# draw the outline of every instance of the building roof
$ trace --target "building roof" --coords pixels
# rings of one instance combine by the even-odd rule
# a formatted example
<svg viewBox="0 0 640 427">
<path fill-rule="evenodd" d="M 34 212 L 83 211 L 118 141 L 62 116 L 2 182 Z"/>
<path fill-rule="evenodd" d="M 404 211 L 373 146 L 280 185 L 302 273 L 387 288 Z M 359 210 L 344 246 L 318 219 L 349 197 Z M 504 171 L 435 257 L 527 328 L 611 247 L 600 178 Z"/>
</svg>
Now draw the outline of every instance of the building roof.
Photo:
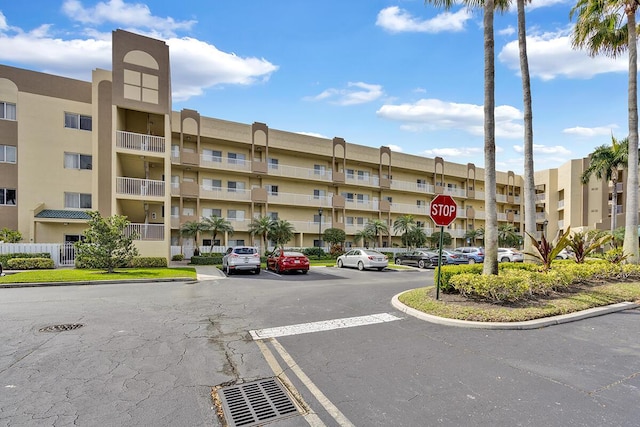
<svg viewBox="0 0 640 427">
<path fill-rule="evenodd" d="M 35 216 L 37 218 L 69 219 L 88 220 L 91 218 L 86 211 L 62 210 L 44 209 Z"/>
</svg>

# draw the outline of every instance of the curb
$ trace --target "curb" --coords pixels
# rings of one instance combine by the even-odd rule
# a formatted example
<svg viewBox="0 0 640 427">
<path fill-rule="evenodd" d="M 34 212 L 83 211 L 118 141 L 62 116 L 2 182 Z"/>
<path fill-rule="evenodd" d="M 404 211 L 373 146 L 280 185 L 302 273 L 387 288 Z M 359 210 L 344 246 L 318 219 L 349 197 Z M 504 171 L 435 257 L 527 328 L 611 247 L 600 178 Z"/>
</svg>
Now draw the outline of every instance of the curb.
<svg viewBox="0 0 640 427">
<path fill-rule="evenodd" d="M 436 324 L 459 327 L 481 329 L 506 330 L 525 330 L 538 329 L 554 325 L 562 324 L 621 311 L 638 308 L 640 305 L 630 302 L 624 302 L 602 307 L 597 307 L 573 313 L 526 321 L 514 322 L 490 322 L 468 321 L 456 319 L 445 318 L 425 313 L 407 306 L 399 301 L 399 296 L 411 290 L 408 290 L 395 295 L 392 299 L 391 303 L 395 308 L 404 313 L 425 321 Z"/>
<path fill-rule="evenodd" d="M 199 281 L 189 278 L 166 278 L 162 279 L 140 279 L 118 280 L 106 280 L 63 282 L 47 282 L 25 283 L 16 283 L 0 284 L 0 289 L 9 288 L 45 287 L 66 286 L 75 286 L 98 285 L 112 284 L 133 283 L 149 283 L 172 282 L 183 282 L 191 284 L 197 283 Z"/>
</svg>

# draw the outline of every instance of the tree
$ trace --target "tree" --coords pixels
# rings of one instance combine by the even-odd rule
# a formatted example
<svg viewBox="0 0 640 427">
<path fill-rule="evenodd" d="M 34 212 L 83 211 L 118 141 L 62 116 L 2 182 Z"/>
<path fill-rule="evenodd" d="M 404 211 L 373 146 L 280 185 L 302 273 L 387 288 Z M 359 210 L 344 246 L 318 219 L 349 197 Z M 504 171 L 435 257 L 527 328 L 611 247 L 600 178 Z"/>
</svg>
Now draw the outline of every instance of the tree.
<svg viewBox="0 0 640 427">
<path fill-rule="evenodd" d="M 253 219 L 248 228 L 249 233 L 253 236 L 257 235 L 261 236 L 261 240 L 263 245 L 263 251 L 266 256 L 267 252 L 267 238 L 270 231 L 273 225 L 274 221 L 272 217 L 268 216 L 260 216 Z"/>
<path fill-rule="evenodd" d="M 498 242 L 499 246 L 506 247 L 519 247 L 521 243 L 521 237 L 517 232 L 513 224 L 508 223 L 498 226 Z"/>
<path fill-rule="evenodd" d="M 84 231 L 85 241 L 75 242 L 77 264 L 89 268 L 102 269 L 112 274 L 115 268 L 126 266 L 131 259 L 139 254 L 133 243 L 137 234 L 125 232 L 130 223 L 125 216 L 117 215 L 104 218 L 96 211 L 88 212 L 90 217 L 88 229 Z"/>
<path fill-rule="evenodd" d="M 399 217 L 393 222 L 393 229 L 396 234 L 403 235 L 412 229 L 416 224 L 414 216 L 410 214 L 406 214 Z"/>
<path fill-rule="evenodd" d="M 410 248 L 421 247 L 425 245 L 428 240 L 428 238 L 422 228 L 414 226 L 407 231 L 402 235 L 402 241 L 403 245 L 410 249 Z"/>
<path fill-rule="evenodd" d="M 638 149 L 637 50 L 637 34 L 636 13 L 639 3 L 635 0 L 579 0 L 570 13 L 570 18 L 577 16 L 577 22 L 574 28 L 572 41 L 573 47 L 586 48 L 591 56 L 603 53 L 608 56 L 616 57 L 628 49 L 628 158 L 627 193 L 627 206 L 625 220 L 625 226 L 624 251 L 629 263 L 638 263 L 638 252 L 639 248 L 637 231 L 638 227 Z"/>
<path fill-rule="evenodd" d="M 230 236 L 234 233 L 234 229 L 230 222 L 223 218 L 213 215 L 203 220 L 203 230 L 211 232 L 212 236 L 211 245 L 211 250 L 213 246 L 215 240 L 218 233 L 229 233 Z"/>
<path fill-rule="evenodd" d="M 202 222 L 194 221 L 189 221 L 182 224 L 180 228 L 180 235 L 183 237 L 192 238 L 194 241 L 195 250 L 194 251 L 194 255 L 199 253 L 198 249 L 197 240 L 198 234 L 203 231 L 205 231 L 205 227 Z"/>
<path fill-rule="evenodd" d="M 484 228 L 481 227 L 477 229 L 469 229 L 465 234 L 465 239 L 468 239 L 471 244 L 476 244 L 474 243 L 478 240 L 482 240 L 484 236 Z"/>
<path fill-rule="evenodd" d="M 0 231 L 0 242 L 11 243 L 17 243 L 21 241 L 22 239 L 22 235 L 19 231 L 6 228 L 2 228 Z"/>
<path fill-rule="evenodd" d="M 268 238 L 273 241 L 276 246 L 284 247 L 283 245 L 293 239 L 295 230 L 292 224 L 285 220 L 280 219 L 274 221 L 267 235 Z"/>
<path fill-rule="evenodd" d="M 337 228 L 329 228 L 324 231 L 323 236 L 323 240 L 328 243 L 332 245 L 336 245 L 341 244 L 346 241 L 346 235 L 345 231 Z"/>
<path fill-rule="evenodd" d="M 430 237 L 428 239 L 432 247 L 438 247 L 438 246 L 440 242 L 440 231 L 437 231 L 432 233 Z M 443 246 L 449 246 L 452 242 L 452 238 L 449 232 L 444 231 L 446 232 L 443 232 Z"/>
<path fill-rule="evenodd" d="M 605 179 L 607 183 L 612 182 L 614 191 L 611 218 L 611 231 L 617 229 L 617 198 L 618 192 L 617 188 L 618 178 L 618 169 L 626 166 L 628 162 L 628 141 L 626 138 L 619 142 L 612 134 L 612 146 L 602 145 L 596 148 L 589 158 L 589 164 L 581 176 L 581 182 L 587 185 L 593 175 L 600 180 Z"/>
<path fill-rule="evenodd" d="M 373 239 L 374 237 L 370 229 L 365 228 L 365 229 L 359 231 L 354 234 L 354 241 L 357 242 L 362 241 L 364 247 L 367 248 L 369 247 L 369 240 Z"/>
<path fill-rule="evenodd" d="M 382 246 L 379 240 L 379 236 L 381 236 L 388 233 L 388 227 L 386 223 L 382 220 L 379 219 L 369 220 L 364 229 L 368 229 L 373 236 L 375 237 L 375 241 L 378 246 Z"/>
</svg>

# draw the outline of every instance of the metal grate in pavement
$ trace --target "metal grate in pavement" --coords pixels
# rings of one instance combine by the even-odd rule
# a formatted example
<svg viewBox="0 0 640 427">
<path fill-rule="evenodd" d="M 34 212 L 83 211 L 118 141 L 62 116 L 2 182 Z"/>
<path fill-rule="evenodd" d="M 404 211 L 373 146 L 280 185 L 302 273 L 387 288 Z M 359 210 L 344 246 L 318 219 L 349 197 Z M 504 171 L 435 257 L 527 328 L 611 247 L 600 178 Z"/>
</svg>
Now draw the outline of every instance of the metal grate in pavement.
<svg viewBox="0 0 640 427">
<path fill-rule="evenodd" d="M 63 324 L 59 325 L 55 325 L 49 326 L 39 329 L 39 332 L 59 332 L 68 331 L 80 328 L 85 325 L 81 324 Z"/>
<path fill-rule="evenodd" d="M 280 383 L 276 378 L 271 378 L 222 388 L 218 392 L 226 421 L 230 427 L 248 427 L 261 425 L 265 423 L 295 415 L 298 411 L 296 406 Z"/>
</svg>

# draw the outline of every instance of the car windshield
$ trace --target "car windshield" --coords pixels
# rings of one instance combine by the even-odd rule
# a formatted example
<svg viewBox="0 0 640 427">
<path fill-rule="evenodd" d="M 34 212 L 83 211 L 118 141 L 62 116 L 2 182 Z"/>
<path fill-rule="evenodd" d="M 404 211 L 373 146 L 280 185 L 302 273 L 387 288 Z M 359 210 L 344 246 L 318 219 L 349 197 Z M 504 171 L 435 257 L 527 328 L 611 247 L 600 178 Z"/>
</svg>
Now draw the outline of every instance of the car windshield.
<svg viewBox="0 0 640 427">
<path fill-rule="evenodd" d="M 305 256 L 305 255 L 299 252 L 293 252 L 288 251 L 283 253 L 283 255 L 287 257 L 301 257 Z"/>
<path fill-rule="evenodd" d="M 255 253 L 255 249 L 254 248 L 250 248 L 245 247 L 241 248 L 236 248 L 234 249 L 234 253 L 242 255 L 251 255 Z"/>
</svg>

